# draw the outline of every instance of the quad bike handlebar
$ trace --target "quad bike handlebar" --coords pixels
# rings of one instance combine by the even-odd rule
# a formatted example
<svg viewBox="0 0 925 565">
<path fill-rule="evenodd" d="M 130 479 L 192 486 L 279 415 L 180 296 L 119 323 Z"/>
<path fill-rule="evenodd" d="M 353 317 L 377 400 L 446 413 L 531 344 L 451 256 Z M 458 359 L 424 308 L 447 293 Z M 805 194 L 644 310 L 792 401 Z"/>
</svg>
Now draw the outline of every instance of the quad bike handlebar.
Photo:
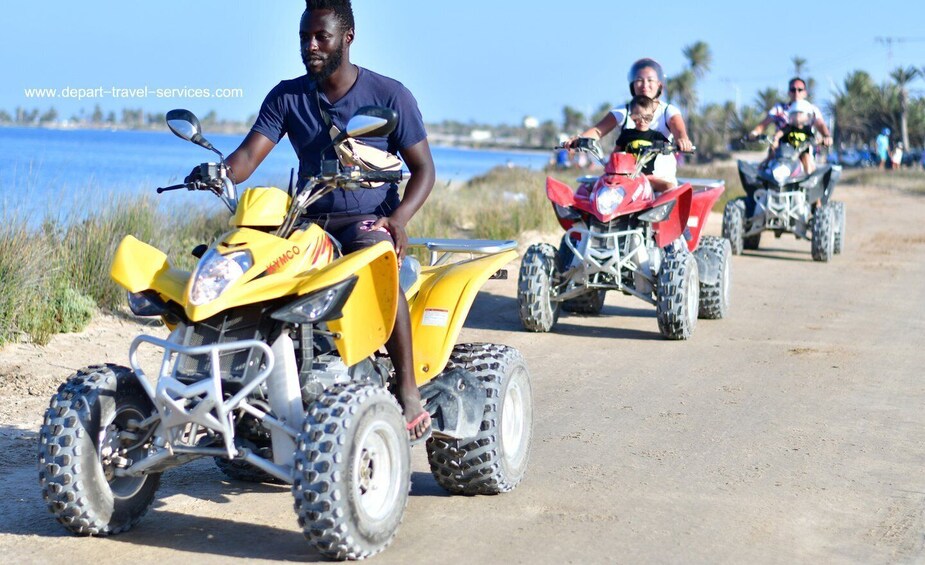
<svg viewBox="0 0 925 565">
<path fill-rule="evenodd" d="M 222 186 L 220 180 L 217 186 L 214 182 L 198 181 L 199 180 L 186 183 L 182 183 L 165 187 L 158 187 L 156 190 L 157 194 L 169 191 L 182 189 L 193 190 L 209 190 L 214 192 Z"/>
<path fill-rule="evenodd" d="M 654 142 L 652 146 L 643 148 L 642 151 L 643 154 L 649 153 L 653 153 L 665 155 L 676 153 L 689 154 L 694 154 L 697 148 L 693 145 L 690 151 L 684 151 L 674 144 L 662 142 Z"/>
<path fill-rule="evenodd" d="M 767 145 L 770 145 L 772 141 L 770 137 L 766 134 L 752 135 L 750 133 L 740 138 L 740 143 L 759 143 Z"/>
</svg>

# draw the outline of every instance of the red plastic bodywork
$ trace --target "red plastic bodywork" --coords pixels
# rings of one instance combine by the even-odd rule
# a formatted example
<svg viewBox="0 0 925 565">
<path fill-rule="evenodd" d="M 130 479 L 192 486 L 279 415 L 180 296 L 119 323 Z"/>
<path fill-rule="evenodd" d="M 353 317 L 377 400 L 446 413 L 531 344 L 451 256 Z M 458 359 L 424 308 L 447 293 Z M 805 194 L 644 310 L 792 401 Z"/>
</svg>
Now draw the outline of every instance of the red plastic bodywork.
<svg viewBox="0 0 925 565">
<path fill-rule="evenodd" d="M 551 202 L 563 208 L 570 208 L 593 215 L 601 221 L 606 222 L 623 215 L 642 213 L 672 201 L 677 201 L 666 220 L 653 224 L 657 246 L 665 247 L 682 235 L 687 228 L 691 231 L 687 243 L 691 252 L 697 247 L 703 227 L 713 205 L 724 190 L 723 186 L 694 190 L 690 184 L 686 183 L 674 189 L 656 196 L 653 192 L 648 180 L 643 175 L 632 179 L 628 175 L 635 170 L 636 160 L 632 155 L 625 153 L 612 153 L 605 169 L 605 173 L 593 184 L 581 184 L 575 193 L 570 186 L 547 176 L 546 193 Z M 597 210 L 592 197 L 595 191 L 603 187 L 622 187 L 625 193 L 624 200 L 612 214 L 604 216 Z M 564 230 L 571 229 L 575 221 L 556 215 Z"/>
<path fill-rule="evenodd" d="M 605 167 L 605 174 L 609 174 L 628 175 L 634 172 L 637 162 L 634 156 L 631 154 L 623 152 L 613 152 Z"/>
<path fill-rule="evenodd" d="M 695 250 L 699 244 L 699 240 L 702 232 L 713 206 L 725 189 L 724 185 L 714 187 L 699 189 L 692 191 L 692 197 L 690 214 L 687 223 L 691 236 L 688 242 L 688 246 L 691 251 Z"/>
<path fill-rule="evenodd" d="M 667 218 L 660 222 L 653 223 L 653 229 L 655 233 L 656 243 L 659 247 L 665 247 L 678 238 L 683 232 L 686 226 L 691 206 L 691 194 L 692 190 L 690 184 L 684 184 L 677 188 L 664 193 L 652 203 L 651 209 L 668 203 L 674 200 L 675 204 Z"/>
</svg>

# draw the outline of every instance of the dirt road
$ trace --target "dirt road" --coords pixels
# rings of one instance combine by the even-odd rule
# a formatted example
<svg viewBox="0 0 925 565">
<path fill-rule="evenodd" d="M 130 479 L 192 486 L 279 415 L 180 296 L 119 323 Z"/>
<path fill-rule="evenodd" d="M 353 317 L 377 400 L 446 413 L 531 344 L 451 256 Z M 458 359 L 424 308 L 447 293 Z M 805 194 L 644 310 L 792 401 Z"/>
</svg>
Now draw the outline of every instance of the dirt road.
<svg viewBox="0 0 925 565">
<path fill-rule="evenodd" d="M 876 188 L 846 187 L 838 194 L 849 206 L 846 252 L 826 265 L 811 262 L 808 243 L 765 235 L 763 251 L 734 258 L 733 309 L 727 321 L 701 321 L 689 342 L 666 342 L 659 338 L 653 308 L 630 297 L 610 295 L 601 318 L 563 317 L 553 334 L 528 334 L 519 329 L 514 280 L 490 282 L 477 302 L 463 335 L 464 340 L 505 342 L 521 349 L 531 368 L 537 414 L 529 476 L 515 492 L 497 497 L 449 497 L 430 477 L 423 449 L 415 449 L 412 497 L 396 542 L 376 560 L 380 563 L 445 563 L 762 562 L 920 562 L 925 560 L 925 441 L 925 198 Z M 105 319 L 83 335 L 58 337 L 49 347 L 13 346 L 0 351 L 0 554 L 7 563 L 66 561 L 80 563 L 316 561 L 297 527 L 289 488 L 230 482 L 207 460 L 166 473 L 154 507 L 132 532 L 106 539 L 75 538 L 64 533 L 43 506 L 36 477 L 35 438 L 40 416 L 55 383 L 81 365 L 106 359 L 124 363 L 127 344 L 139 328 L 118 319 Z"/>
</svg>

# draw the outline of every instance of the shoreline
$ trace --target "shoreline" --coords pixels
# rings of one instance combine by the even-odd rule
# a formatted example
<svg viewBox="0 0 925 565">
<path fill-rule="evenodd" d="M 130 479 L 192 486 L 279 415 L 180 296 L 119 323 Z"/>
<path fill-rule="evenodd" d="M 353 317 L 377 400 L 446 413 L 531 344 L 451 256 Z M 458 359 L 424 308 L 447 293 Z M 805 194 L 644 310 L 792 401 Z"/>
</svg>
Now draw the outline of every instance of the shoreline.
<svg viewBox="0 0 925 565">
<path fill-rule="evenodd" d="M 64 131 L 121 132 L 152 132 L 169 134 L 170 132 L 165 125 L 161 125 L 149 127 L 127 126 L 119 124 L 112 125 L 102 124 L 97 125 L 87 124 L 76 125 L 60 124 L 42 124 L 32 125 L 0 123 L 0 128 L 12 130 L 16 129 L 29 130 Z M 449 149 L 465 149 L 481 151 L 490 151 L 529 154 L 549 153 L 553 150 L 538 146 L 513 145 L 486 143 L 454 143 L 432 142 L 430 146 Z M 250 132 L 250 128 L 230 127 L 218 125 L 218 127 L 210 126 L 204 126 L 208 133 L 214 135 L 245 135 Z"/>
</svg>

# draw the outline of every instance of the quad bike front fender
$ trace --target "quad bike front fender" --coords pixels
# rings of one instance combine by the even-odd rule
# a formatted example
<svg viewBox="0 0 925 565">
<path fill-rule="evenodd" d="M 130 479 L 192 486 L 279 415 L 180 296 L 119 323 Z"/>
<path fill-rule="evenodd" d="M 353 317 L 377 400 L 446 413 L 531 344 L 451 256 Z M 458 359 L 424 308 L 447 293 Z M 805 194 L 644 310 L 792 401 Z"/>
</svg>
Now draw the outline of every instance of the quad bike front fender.
<svg viewBox="0 0 925 565">
<path fill-rule="evenodd" d="M 805 180 L 800 183 L 800 184 L 808 187 L 807 194 L 807 198 L 811 203 L 819 199 L 823 204 L 827 204 L 834 190 L 835 185 L 839 179 L 841 174 L 841 166 L 821 165 Z"/>
<path fill-rule="evenodd" d="M 421 274 L 421 283 L 417 294 L 409 297 L 416 381 L 419 386 L 433 379 L 443 371 L 473 302 L 482 285 L 503 266 L 517 257 L 517 251 L 510 250 L 479 257 L 466 261 L 444 265 L 424 268 Z"/>
<path fill-rule="evenodd" d="M 296 287 L 296 294 L 303 295 L 329 287 L 353 276 L 357 276 L 357 282 L 342 308 L 341 317 L 327 322 L 328 329 L 336 334 L 335 344 L 345 364 L 351 366 L 376 352 L 387 340 L 392 332 L 396 315 L 399 284 L 397 261 L 393 246 L 386 242 L 380 242 L 375 245 L 339 258 L 322 269 L 311 274 Z"/>
<path fill-rule="evenodd" d="M 668 217 L 664 220 L 653 224 L 657 244 L 660 248 L 664 248 L 679 238 L 685 231 L 690 213 L 692 196 L 692 189 L 690 184 L 684 184 L 677 188 L 664 193 L 651 205 L 651 209 L 667 204 L 673 200 L 677 200 Z"/>
<path fill-rule="evenodd" d="M 738 162 L 738 172 L 743 189 L 748 196 L 752 196 L 757 188 L 760 188 L 762 184 L 759 179 L 759 173 L 758 164 L 740 160 Z"/>
<path fill-rule="evenodd" d="M 708 219 L 714 204 L 725 190 L 725 184 L 721 182 L 693 190 L 692 195 L 690 216 L 686 224 L 690 231 L 691 236 L 687 242 L 689 250 L 693 252 L 698 247 L 702 231 Z"/>
<path fill-rule="evenodd" d="M 570 186 L 551 177 L 547 177 L 546 182 L 546 193 L 549 200 L 555 204 L 566 208 L 571 207 L 575 204 L 575 197 L 574 192 Z"/>
<path fill-rule="evenodd" d="M 111 279 L 131 293 L 136 293 L 148 290 L 153 290 L 170 300 L 182 304 L 184 300 L 186 286 L 191 275 L 189 272 L 171 268 L 164 253 L 156 248 L 139 240 L 129 234 L 120 243 L 117 249 L 110 268 Z"/>
</svg>

